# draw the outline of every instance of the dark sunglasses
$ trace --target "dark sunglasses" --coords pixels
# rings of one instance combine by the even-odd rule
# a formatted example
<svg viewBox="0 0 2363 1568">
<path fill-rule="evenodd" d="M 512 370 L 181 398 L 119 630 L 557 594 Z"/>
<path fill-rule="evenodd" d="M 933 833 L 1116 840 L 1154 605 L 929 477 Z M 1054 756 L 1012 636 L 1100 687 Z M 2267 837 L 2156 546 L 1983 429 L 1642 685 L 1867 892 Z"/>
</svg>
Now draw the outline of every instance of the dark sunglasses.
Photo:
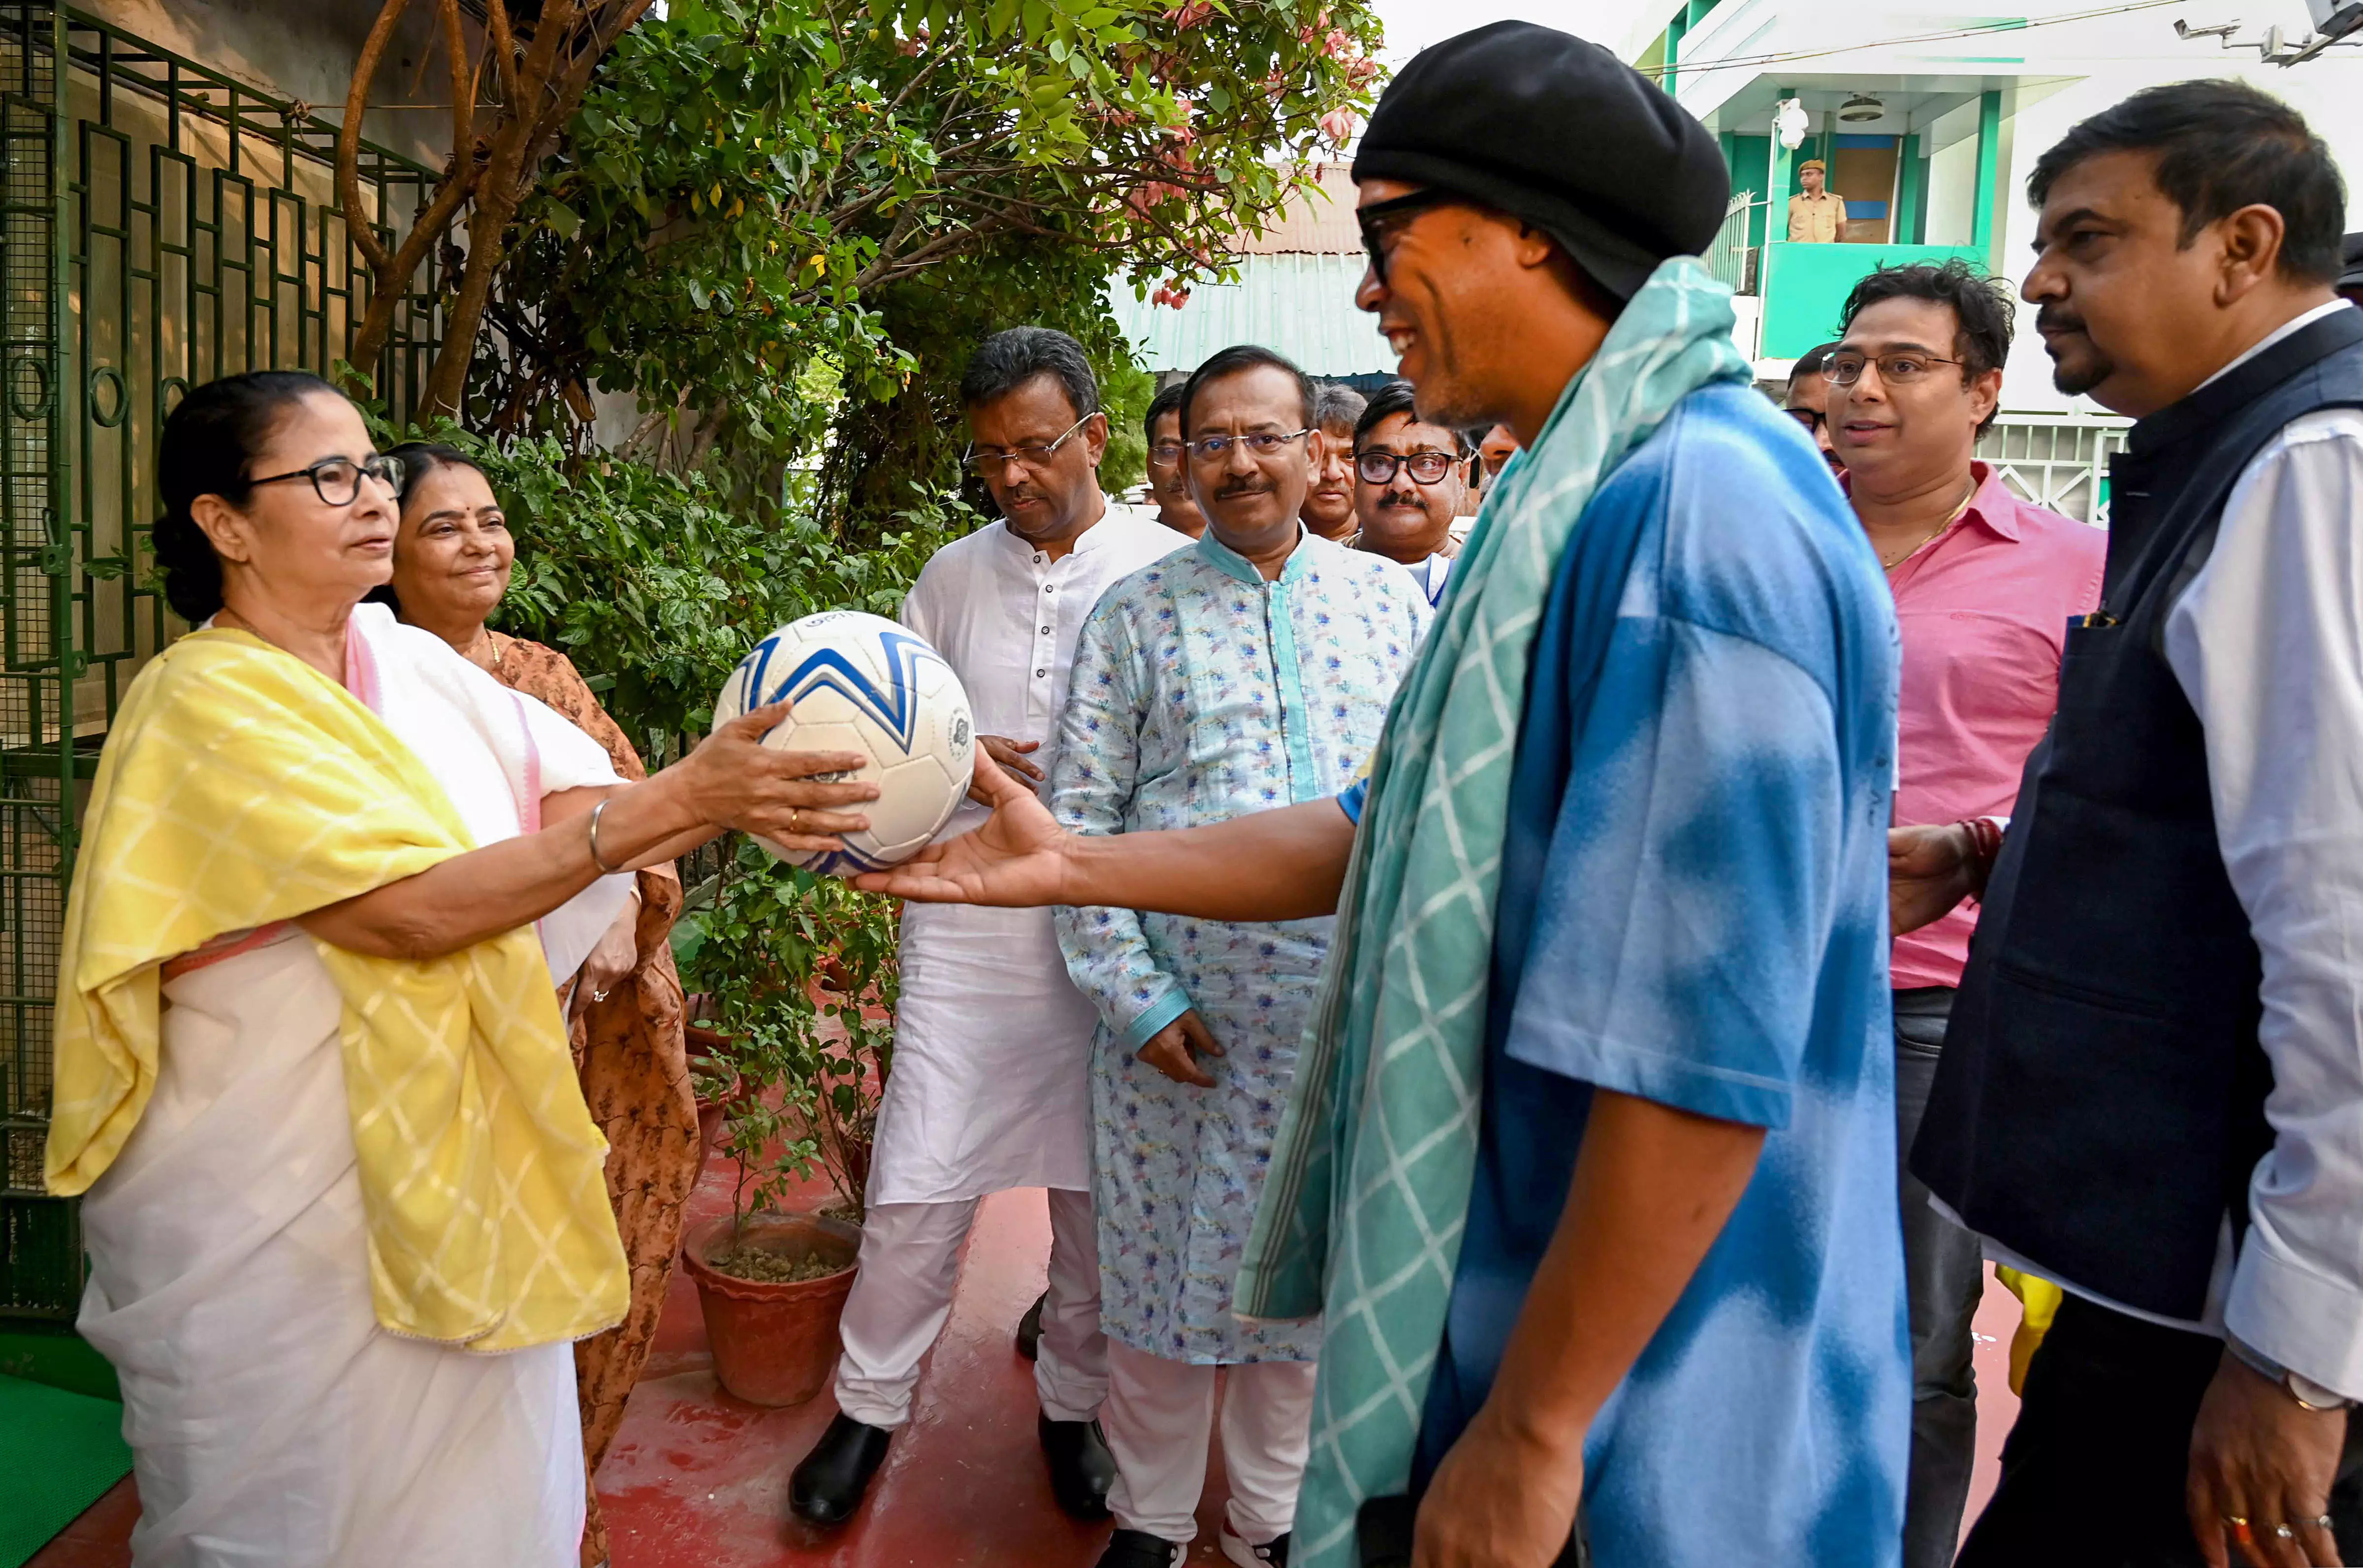
<svg viewBox="0 0 2363 1568">
<path fill-rule="evenodd" d="M 1429 189 L 1358 208 L 1355 214 L 1373 276 L 1382 285 L 1386 284 L 1392 237 L 1400 233 L 1417 215 L 1436 207 L 1461 204 L 1464 199 L 1446 191 Z"/>
<path fill-rule="evenodd" d="M 1791 407 L 1781 410 L 1810 432 L 1820 430 L 1827 420 L 1825 413 L 1803 407 Z"/>
</svg>

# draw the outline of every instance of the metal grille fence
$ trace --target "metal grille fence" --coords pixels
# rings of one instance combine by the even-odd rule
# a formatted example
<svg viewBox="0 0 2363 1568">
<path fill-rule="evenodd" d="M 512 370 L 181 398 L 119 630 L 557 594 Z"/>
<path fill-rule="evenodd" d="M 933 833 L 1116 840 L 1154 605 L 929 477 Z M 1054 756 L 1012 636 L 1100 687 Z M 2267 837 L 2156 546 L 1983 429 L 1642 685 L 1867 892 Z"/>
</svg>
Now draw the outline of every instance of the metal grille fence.
<svg viewBox="0 0 2363 1568">
<path fill-rule="evenodd" d="M 6 1138 L 5 1184 L 0 1184 L 0 1317 L 70 1318 L 80 1293 L 83 1262 L 71 1205 L 42 1195 L 42 1152 L 51 1094 L 50 1020 L 59 936 L 80 814 L 109 718 L 139 665 L 180 630 L 152 584 L 147 528 L 161 507 L 154 488 L 155 444 L 163 417 L 189 388 L 223 374 L 269 367 L 334 373 L 370 301 L 372 278 L 352 246 L 333 185 L 336 128 L 291 105 L 100 22 L 43 0 L 0 0 L 0 132 L 7 158 L 0 217 L 0 1135 Z M 430 262 L 400 304 L 389 346 L 371 371 L 392 416 L 405 419 L 437 349 L 437 279 Z M 383 232 L 426 200 L 434 173 L 383 150 L 365 146 L 360 169 L 367 217 Z"/>
<path fill-rule="evenodd" d="M 2080 521 L 2105 527 L 2108 521 L 2107 471 L 2109 457 L 2124 447 L 2130 421 L 2113 417 L 2005 414 L 1978 440 L 1976 457 L 1998 468 L 2006 483 L 2023 498 Z"/>
</svg>

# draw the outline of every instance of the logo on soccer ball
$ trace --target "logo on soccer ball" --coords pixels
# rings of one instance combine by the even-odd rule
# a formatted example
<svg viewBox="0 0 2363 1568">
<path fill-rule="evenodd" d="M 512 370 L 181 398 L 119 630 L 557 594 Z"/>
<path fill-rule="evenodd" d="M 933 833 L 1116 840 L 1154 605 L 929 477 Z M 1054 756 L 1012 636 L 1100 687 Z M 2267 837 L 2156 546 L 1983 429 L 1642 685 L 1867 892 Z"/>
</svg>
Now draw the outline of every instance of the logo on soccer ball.
<svg viewBox="0 0 2363 1568">
<path fill-rule="evenodd" d="M 952 731 L 952 745 L 955 751 L 967 747 L 970 740 L 970 728 L 968 720 L 964 717 L 954 724 Z"/>
</svg>

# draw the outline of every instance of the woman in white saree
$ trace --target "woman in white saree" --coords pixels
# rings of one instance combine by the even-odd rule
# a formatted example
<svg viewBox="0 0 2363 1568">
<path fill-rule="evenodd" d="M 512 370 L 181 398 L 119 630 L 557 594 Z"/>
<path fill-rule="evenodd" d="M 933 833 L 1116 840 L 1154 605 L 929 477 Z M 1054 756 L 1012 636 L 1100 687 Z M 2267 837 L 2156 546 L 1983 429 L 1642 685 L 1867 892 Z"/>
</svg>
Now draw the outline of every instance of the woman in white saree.
<svg viewBox="0 0 2363 1568">
<path fill-rule="evenodd" d="M 817 849 L 856 826 L 871 786 L 815 781 L 859 760 L 762 749 L 775 709 L 722 729 L 671 770 L 627 786 L 582 730 L 361 597 L 388 578 L 395 525 L 393 477 L 351 405 L 316 377 L 261 372 L 194 389 L 168 419 L 159 456 L 167 510 L 156 540 L 173 607 L 202 628 L 152 662 L 127 697 L 100 768 L 61 953 L 57 1086 L 49 1162 L 53 1190 L 80 1193 L 92 1274 L 79 1325 L 120 1373 L 143 1516 L 131 1541 L 138 1568 L 573 1568 L 585 1489 L 570 1343 L 621 1315 L 622 1258 L 597 1173 L 604 1145 L 582 1106 L 549 979 L 571 975 L 619 909 L 632 867 L 666 859 L 731 825 Z"/>
</svg>

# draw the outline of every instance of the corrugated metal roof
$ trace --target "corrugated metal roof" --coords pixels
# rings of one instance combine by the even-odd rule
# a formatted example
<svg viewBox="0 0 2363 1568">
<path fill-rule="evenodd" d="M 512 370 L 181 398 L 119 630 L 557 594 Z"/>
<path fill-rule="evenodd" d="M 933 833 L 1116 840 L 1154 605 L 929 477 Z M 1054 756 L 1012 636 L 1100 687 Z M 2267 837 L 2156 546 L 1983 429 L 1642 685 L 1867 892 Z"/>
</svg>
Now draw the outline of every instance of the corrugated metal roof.
<svg viewBox="0 0 2363 1568">
<path fill-rule="evenodd" d="M 1189 372 L 1215 352 L 1237 343 L 1258 343 L 1283 354 L 1311 375 L 1327 377 L 1394 373 L 1395 356 L 1377 330 L 1377 317 L 1355 308 L 1353 296 L 1364 272 L 1365 259 L 1356 254 L 1272 254 L 1242 256 L 1237 284 L 1197 286 L 1180 309 L 1134 298 L 1130 285 L 1120 281 L 1111 288 L 1114 313 L 1148 368 L 1153 373 Z"/>
<path fill-rule="evenodd" d="M 1278 222 L 1264 236 L 1238 235 L 1236 248 L 1242 255 L 1297 252 L 1322 254 L 1354 254 L 1361 251 L 1360 231 L 1354 212 L 1358 198 L 1348 163 L 1329 162 L 1314 169 L 1313 177 L 1284 207 Z"/>
</svg>

